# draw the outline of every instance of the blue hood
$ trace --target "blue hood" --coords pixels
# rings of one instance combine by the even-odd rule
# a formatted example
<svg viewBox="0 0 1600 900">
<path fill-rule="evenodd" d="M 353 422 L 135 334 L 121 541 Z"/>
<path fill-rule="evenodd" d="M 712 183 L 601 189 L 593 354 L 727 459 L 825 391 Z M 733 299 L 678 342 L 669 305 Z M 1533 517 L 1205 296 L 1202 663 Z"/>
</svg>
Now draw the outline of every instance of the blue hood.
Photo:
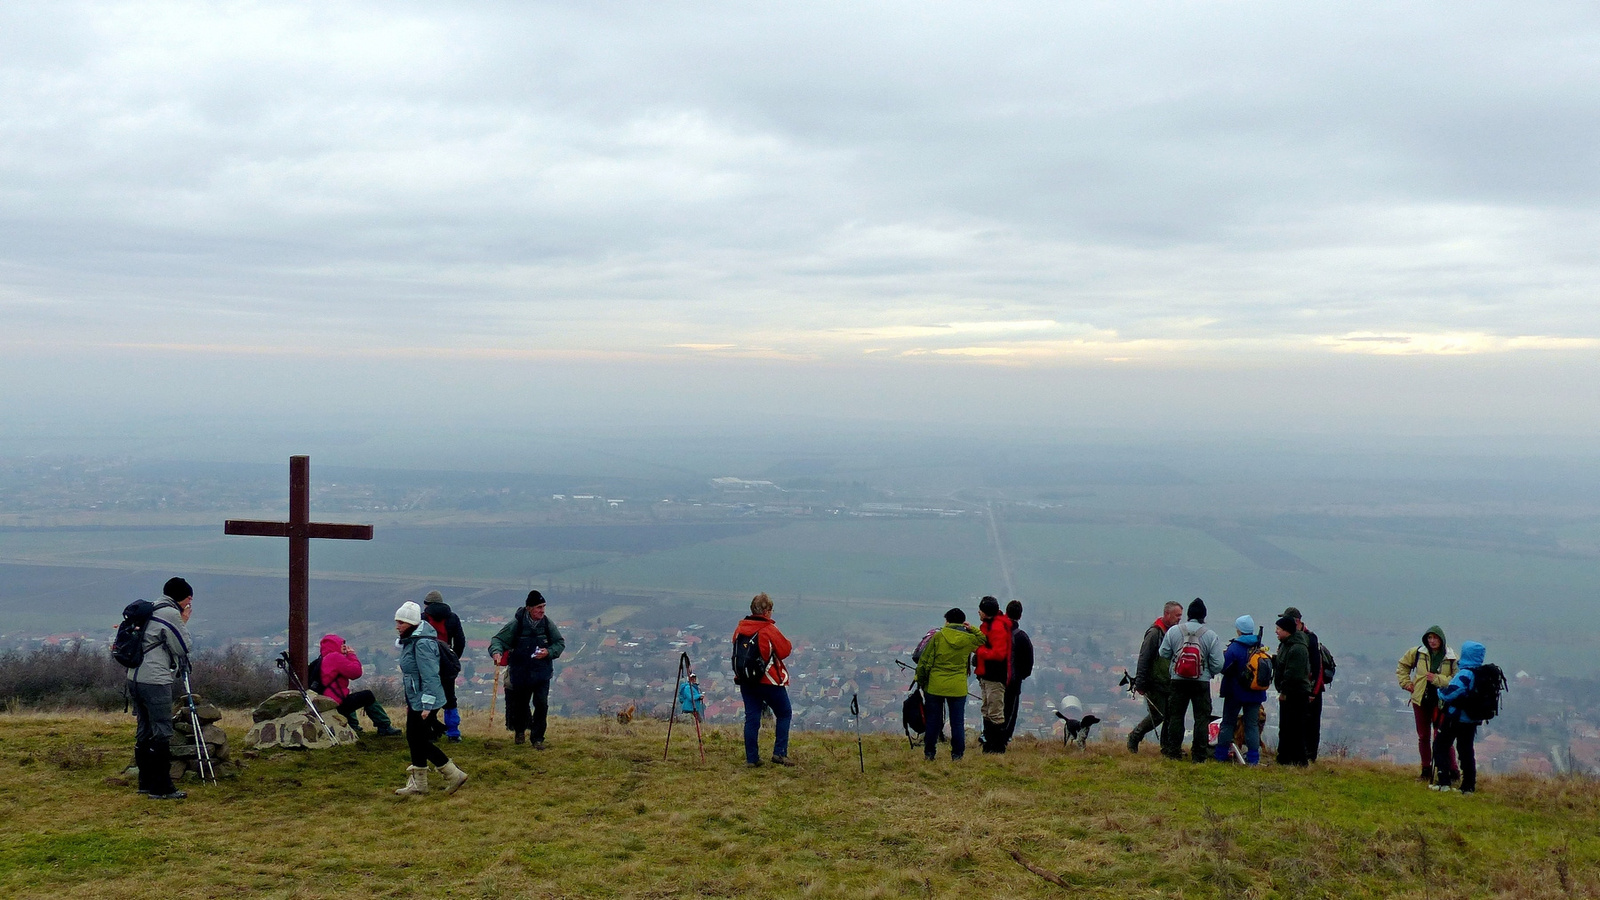
<svg viewBox="0 0 1600 900">
<path fill-rule="evenodd" d="M 1241 634 L 1237 635 L 1234 640 L 1243 645 L 1254 645 L 1258 643 L 1258 639 L 1257 634 L 1253 633 Z"/>
<path fill-rule="evenodd" d="M 1484 644 L 1473 641 L 1464 641 L 1461 647 L 1460 665 L 1465 668 L 1473 668 L 1483 664 L 1486 651 Z"/>
</svg>

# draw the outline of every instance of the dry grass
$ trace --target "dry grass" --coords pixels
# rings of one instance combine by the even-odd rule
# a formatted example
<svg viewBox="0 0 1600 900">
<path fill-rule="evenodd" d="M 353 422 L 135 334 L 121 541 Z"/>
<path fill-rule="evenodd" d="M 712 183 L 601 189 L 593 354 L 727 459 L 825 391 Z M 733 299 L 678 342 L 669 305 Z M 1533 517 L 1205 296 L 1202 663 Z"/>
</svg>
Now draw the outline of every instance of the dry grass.
<svg viewBox="0 0 1600 900">
<path fill-rule="evenodd" d="M 481 718 L 467 719 L 468 742 L 450 748 L 472 780 L 454 797 L 397 798 L 405 764 L 403 741 L 368 739 L 356 747 L 262 758 L 219 787 L 189 786 L 190 800 L 159 804 L 105 783 L 127 760 L 132 721 L 120 716 L 24 714 L 0 718 L 0 895 L 24 897 L 541 897 L 1412 897 L 1597 898 L 1599 786 L 1587 782 L 1491 777 L 1474 798 L 1433 794 L 1396 768 L 1350 761 L 1324 763 L 1303 772 L 1168 762 L 1095 744 L 1086 753 L 1023 740 L 1006 756 L 926 763 L 901 740 L 867 736 L 867 776 L 857 772 L 854 735 L 798 733 L 791 748 L 800 768 L 745 770 L 736 729 L 710 729 L 704 766 L 694 760 L 692 729 L 675 732 L 672 761 L 660 759 L 665 725 L 655 722 L 556 721 L 547 753 L 514 746 Z M 1013 862 L 1011 851 L 1070 886 L 1065 890 Z M 249 719 L 234 713 L 224 723 L 237 740 Z"/>
</svg>

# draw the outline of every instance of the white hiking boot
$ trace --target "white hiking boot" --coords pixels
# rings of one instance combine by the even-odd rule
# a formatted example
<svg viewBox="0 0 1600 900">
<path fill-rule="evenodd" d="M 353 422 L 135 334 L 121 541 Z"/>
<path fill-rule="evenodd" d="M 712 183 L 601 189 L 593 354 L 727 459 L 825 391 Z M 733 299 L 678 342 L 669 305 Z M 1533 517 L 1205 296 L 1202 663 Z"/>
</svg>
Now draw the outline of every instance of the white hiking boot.
<svg viewBox="0 0 1600 900">
<path fill-rule="evenodd" d="M 405 786 L 394 791 L 398 795 L 419 795 L 426 794 L 428 790 L 427 777 L 427 767 L 407 766 L 408 781 Z"/>
<path fill-rule="evenodd" d="M 448 761 L 438 769 L 446 779 L 445 794 L 454 794 L 466 781 L 469 776 L 452 761 Z"/>
</svg>

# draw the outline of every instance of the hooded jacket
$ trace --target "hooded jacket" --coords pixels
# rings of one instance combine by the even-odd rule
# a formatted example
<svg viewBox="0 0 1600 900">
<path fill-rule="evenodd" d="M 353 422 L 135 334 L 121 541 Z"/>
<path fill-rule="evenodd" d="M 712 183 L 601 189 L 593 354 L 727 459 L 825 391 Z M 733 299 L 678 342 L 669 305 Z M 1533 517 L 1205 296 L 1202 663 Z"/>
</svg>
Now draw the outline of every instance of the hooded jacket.
<svg viewBox="0 0 1600 900">
<path fill-rule="evenodd" d="M 466 646 L 464 630 L 459 617 L 448 604 L 440 601 L 426 603 L 423 610 L 423 617 L 434 626 L 436 633 L 440 635 L 440 640 L 447 644 L 458 659 L 463 656 Z"/>
<path fill-rule="evenodd" d="M 1281 695 L 1300 701 L 1309 701 L 1314 686 L 1308 649 L 1308 641 L 1304 632 L 1298 630 L 1281 640 L 1274 661 L 1274 686 Z"/>
<path fill-rule="evenodd" d="M 1396 671 L 1399 686 L 1411 692 L 1410 703 L 1419 707 L 1424 704 L 1428 687 L 1432 685 L 1437 690 L 1446 686 L 1459 669 L 1457 653 L 1448 646 L 1443 629 L 1436 625 L 1429 628 L 1423 635 L 1423 643 L 1407 651 L 1399 660 Z M 1427 634 L 1436 634 L 1440 639 L 1444 657 L 1437 672 L 1432 671 L 1430 654 L 1426 644 Z"/>
<path fill-rule="evenodd" d="M 345 641 L 337 634 L 326 634 L 319 643 L 320 660 L 319 672 L 323 695 L 341 704 L 349 696 L 349 682 L 361 678 L 363 673 L 362 664 L 354 652 L 348 654 L 341 651 Z"/>
<path fill-rule="evenodd" d="M 399 662 L 406 701 L 409 708 L 420 711 L 440 709 L 447 703 L 440 677 L 438 636 L 432 625 L 425 621 L 413 629 L 410 634 L 397 640 L 399 651 Z"/>
<path fill-rule="evenodd" d="M 1006 682 L 1011 681 L 1012 645 L 1012 633 L 1015 627 L 1011 619 L 1003 614 L 997 614 L 986 622 L 981 622 L 978 628 L 987 641 L 974 652 L 977 662 L 977 676 L 980 680 Z"/>
<path fill-rule="evenodd" d="M 1483 644 L 1473 641 L 1464 641 L 1461 647 L 1460 669 L 1445 687 L 1439 690 L 1439 700 L 1447 715 L 1462 723 L 1481 725 L 1481 721 L 1472 717 L 1458 705 L 1472 690 L 1477 676 L 1477 670 L 1484 662 L 1486 649 Z"/>
<path fill-rule="evenodd" d="M 1252 689 L 1247 686 L 1246 665 L 1251 654 L 1260 643 L 1257 634 L 1241 634 L 1229 642 L 1225 650 L 1221 684 L 1219 694 L 1224 698 L 1232 698 L 1241 703 L 1265 703 L 1267 696 L 1266 689 Z"/>
<path fill-rule="evenodd" d="M 981 632 L 966 623 L 946 623 L 929 641 L 918 661 L 916 676 L 917 683 L 929 696 L 944 697 L 963 697 L 967 696 L 971 654 L 985 645 L 985 639 Z"/>
<path fill-rule="evenodd" d="M 548 615 L 534 622 L 528 613 L 525 605 L 516 611 L 512 621 L 501 627 L 491 640 L 489 648 L 491 655 L 506 654 L 510 670 L 510 685 L 518 688 L 553 679 L 553 661 L 561 656 L 565 648 L 564 639 L 559 629 Z M 532 653 L 539 648 L 548 649 L 548 655 L 535 660 Z"/>
<path fill-rule="evenodd" d="M 703 692 L 696 683 L 685 681 L 679 684 L 677 702 L 679 712 L 703 718 L 706 711 Z"/>
<path fill-rule="evenodd" d="M 128 670 L 127 680 L 144 685 L 170 685 L 176 680 L 177 674 L 189 664 L 189 635 L 183 622 L 181 609 L 176 601 L 169 597 L 164 596 L 156 602 L 145 635 L 143 660 L 137 668 Z"/>
<path fill-rule="evenodd" d="M 1170 663 L 1176 656 L 1190 635 L 1197 635 L 1196 641 L 1200 649 L 1202 658 L 1202 670 L 1200 679 L 1182 679 L 1175 674 L 1170 674 L 1171 681 L 1208 681 L 1223 670 L 1224 662 L 1224 649 L 1220 637 L 1205 623 L 1190 619 L 1168 630 L 1159 649 L 1159 655 Z"/>
<path fill-rule="evenodd" d="M 735 631 L 732 639 L 737 640 L 740 636 L 757 635 L 757 646 L 762 658 L 767 663 L 761 684 L 785 687 L 790 681 L 784 660 L 792 651 L 792 644 L 779 630 L 772 619 L 767 616 L 750 615 L 742 619 Z"/>
</svg>

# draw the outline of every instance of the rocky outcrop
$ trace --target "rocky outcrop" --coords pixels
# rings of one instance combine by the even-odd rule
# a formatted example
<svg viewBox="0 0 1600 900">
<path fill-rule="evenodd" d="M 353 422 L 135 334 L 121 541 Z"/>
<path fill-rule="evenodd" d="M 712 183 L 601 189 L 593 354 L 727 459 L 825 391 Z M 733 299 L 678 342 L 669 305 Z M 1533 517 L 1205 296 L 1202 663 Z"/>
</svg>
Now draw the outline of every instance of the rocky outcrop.
<svg viewBox="0 0 1600 900">
<path fill-rule="evenodd" d="M 190 773 L 199 774 L 198 748 L 186 698 L 181 696 L 174 700 L 172 719 L 174 734 L 170 745 L 172 776 L 175 781 Z M 222 716 L 220 709 L 196 695 L 197 716 L 201 724 L 201 737 L 218 776 L 227 774 L 232 767 L 227 735 L 218 723 Z"/>
<path fill-rule="evenodd" d="M 263 701 L 252 713 L 254 724 L 245 738 L 245 747 L 250 750 L 277 748 L 317 750 L 343 744 L 354 744 L 358 739 L 356 732 L 335 712 L 337 704 L 328 698 L 314 694 L 308 695 L 323 718 L 321 723 L 311 714 L 301 694 L 295 691 L 282 691 Z"/>
</svg>

